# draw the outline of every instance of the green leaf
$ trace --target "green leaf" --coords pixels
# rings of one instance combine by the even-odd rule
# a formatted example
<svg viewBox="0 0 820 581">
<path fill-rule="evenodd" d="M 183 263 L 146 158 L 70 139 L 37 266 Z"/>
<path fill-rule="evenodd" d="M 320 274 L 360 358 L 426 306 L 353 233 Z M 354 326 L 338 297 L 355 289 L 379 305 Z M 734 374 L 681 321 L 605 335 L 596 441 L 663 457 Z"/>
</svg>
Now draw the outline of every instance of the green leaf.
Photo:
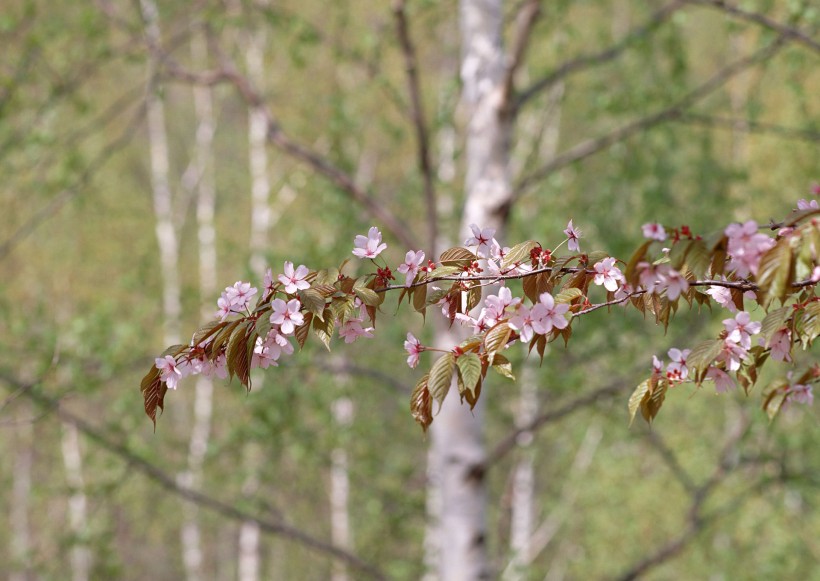
<svg viewBox="0 0 820 581">
<path fill-rule="evenodd" d="M 429 278 L 435 278 L 449 276 L 463 271 L 463 267 L 457 266 L 439 266 L 432 271 L 429 275 Z"/>
<path fill-rule="evenodd" d="M 432 400 L 428 385 L 429 374 L 425 374 L 416 385 L 411 394 L 410 403 L 410 408 L 411 414 L 415 421 L 419 423 L 425 432 L 433 420 L 432 411 Z"/>
<path fill-rule="evenodd" d="M 697 382 L 700 383 L 707 369 L 714 361 L 723 349 L 724 341 L 721 339 L 704 340 L 693 347 L 687 359 L 687 366 L 694 376 Z"/>
<path fill-rule="evenodd" d="M 650 381 L 650 388 L 641 403 L 641 414 L 650 425 L 662 407 L 669 384 L 665 379 L 661 379 L 654 384 Z"/>
<path fill-rule="evenodd" d="M 465 353 L 456 358 L 456 362 L 461 380 L 468 391 L 473 392 L 481 376 L 481 362 L 479 357 L 474 353 Z"/>
<path fill-rule="evenodd" d="M 333 285 L 338 279 L 340 273 L 338 269 L 334 268 L 324 269 L 317 271 L 315 281 L 315 285 Z"/>
<path fill-rule="evenodd" d="M 528 240 L 512 247 L 503 258 L 501 268 L 505 269 L 520 262 L 529 262 L 532 249 L 541 246 L 538 242 L 532 240 Z"/>
<path fill-rule="evenodd" d="M 803 348 L 806 349 L 820 333 L 820 302 L 811 302 L 802 310 L 797 329 Z"/>
<path fill-rule="evenodd" d="M 330 344 L 335 326 L 333 313 L 328 309 L 326 309 L 324 315 L 324 320 L 315 317 L 313 320 L 313 329 L 315 334 L 322 342 L 328 351 L 330 351 Z"/>
<path fill-rule="evenodd" d="M 486 333 L 484 341 L 485 349 L 488 355 L 488 362 L 492 366 L 496 352 L 504 350 L 512 332 L 506 321 L 498 324 Z"/>
<path fill-rule="evenodd" d="M 492 365 L 492 369 L 501 375 L 511 380 L 515 381 L 515 377 L 513 373 L 511 362 L 504 356 L 500 354 L 496 354 Z"/>
<path fill-rule="evenodd" d="M 782 406 L 788 394 L 789 381 L 783 379 L 779 379 L 772 383 L 766 390 L 762 408 L 772 422 L 782 408 Z"/>
<path fill-rule="evenodd" d="M 326 297 L 319 289 L 312 287 L 299 292 L 299 297 L 302 304 L 307 310 L 309 312 L 320 319 L 322 319 L 326 304 Z"/>
<path fill-rule="evenodd" d="M 432 367 L 429 375 L 428 386 L 431 396 L 441 405 L 449 390 L 451 385 L 452 377 L 455 366 L 455 359 L 453 353 L 446 353 L 435 362 Z"/>
<path fill-rule="evenodd" d="M 580 289 L 576 288 L 568 288 L 558 293 L 554 298 L 556 304 L 569 303 L 576 298 L 583 297 L 584 293 Z"/>
<path fill-rule="evenodd" d="M 414 288 L 413 297 L 413 306 L 416 311 L 424 314 L 427 304 L 427 284 L 422 286 Z"/>
<path fill-rule="evenodd" d="M 794 266 L 794 258 L 792 248 L 790 244 L 790 239 L 787 237 L 782 239 L 772 248 L 762 256 L 758 269 L 757 280 L 762 292 L 761 303 L 766 304 L 774 298 L 784 300 L 790 288 Z"/>
<path fill-rule="evenodd" d="M 382 303 L 378 293 L 368 288 L 354 288 L 353 290 L 354 294 L 366 305 L 375 307 Z"/>
<path fill-rule="evenodd" d="M 223 328 L 229 324 L 229 322 L 223 321 L 211 321 L 198 329 L 194 334 L 192 340 L 192 345 L 197 346 L 206 341 Z"/>
<path fill-rule="evenodd" d="M 440 256 L 439 261 L 443 266 L 466 266 L 477 260 L 476 254 L 462 247 L 454 247 L 444 251 Z"/>
<path fill-rule="evenodd" d="M 631 426 L 638 411 L 641 407 L 642 402 L 649 392 L 650 388 L 650 383 L 654 381 L 654 377 L 647 379 L 638 385 L 631 395 L 628 401 L 628 408 L 630 421 L 629 424 Z"/>
<path fill-rule="evenodd" d="M 270 316 L 266 314 L 261 316 L 257 319 L 254 327 L 256 334 L 264 339 L 268 334 L 271 328 Z"/>
<path fill-rule="evenodd" d="M 763 320 L 760 335 L 765 341 L 767 345 L 775 333 L 784 327 L 793 310 L 789 305 L 784 307 L 770 311 Z"/>
</svg>

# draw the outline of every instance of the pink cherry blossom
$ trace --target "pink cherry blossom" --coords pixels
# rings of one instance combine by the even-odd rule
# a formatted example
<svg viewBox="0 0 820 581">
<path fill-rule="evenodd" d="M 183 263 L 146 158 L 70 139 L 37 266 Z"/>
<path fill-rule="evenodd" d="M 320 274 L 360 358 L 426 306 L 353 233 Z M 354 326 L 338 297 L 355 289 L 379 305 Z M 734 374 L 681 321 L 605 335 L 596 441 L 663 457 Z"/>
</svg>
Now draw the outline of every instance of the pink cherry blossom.
<svg viewBox="0 0 820 581">
<path fill-rule="evenodd" d="M 485 258 L 490 255 L 494 239 L 495 229 L 489 228 L 481 229 L 475 224 L 471 224 L 470 226 L 473 236 L 465 241 L 465 245 L 470 246 L 477 245 L 476 255 Z"/>
<path fill-rule="evenodd" d="M 339 336 L 344 338 L 346 343 L 351 343 L 355 341 L 360 337 L 373 338 L 374 327 L 362 328 L 362 321 L 358 319 L 350 319 L 338 329 Z"/>
<path fill-rule="evenodd" d="M 727 251 L 730 258 L 727 268 L 735 271 L 738 276 L 744 277 L 748 276 L 750 272 L 756 275 L 760 259 L 764 253 L 773 247 L 776 241 L 766 235 L 758 232 L 758 224 L 751 220 L 743 224 L 731 224 L 725 229 L 725 233 L 728 238 L 728 244 Z"/>
<path fill-rule="evenodd" d="M 797 203 L 797 210 L 801 210 L 820 209 L 820 205 L 818 205 L 818 201 L 816 200 L 807 201 L 806 199 L 800 199 Z"/>
<path fill-rule="evenodd" d="M 410 286 L 418 273 L 422 264 L 425 259 L 425 254 L 422 250 L 415 252 L 411 250 L 406 253 L 405 262 L 398 266 L 397 270 L 399 273 L 406 274 L 405 286 Z"/>
<path fill-rule="evenodd" d="M 155 367 L 160 371 L 160 379 L 167 384 L 167 387 L 171 389 L 176 389 L 178 382 L 182 377 L 182 371 L 180 370 L 174 357 L 167 355 L 162 358 L 155 358 Z"/>
<path fill-rule="evenodd" d="M 528 342 L 532 339 L 534 330 L 533 327 L 534 320 L 530 309 L 523 305 L 519 305 L 515 315 L 507 322 L 510 328 L 518 332 L 523 342 Z"/>
<path fill-rule="evenodd" d="M 712 379 L 715 383 L 715 389 L 717 393 L 726 393 L 736 388 L 736 384 L 732 377 L 721 369 L 713 366 L 707 369 L 706 375 L 706 379 Z"/>
<path fill-rule="evenodd" d="M 739 345 L 748 351 L 751 347 L 751 340 L 750 336 L 759 333 L 761 329 L 761 323 L 757 322 L 751 322 L 749 312 L 741 311 L 736 315 L 734 319 L 724 319 L 723 323 L 728 334 L 726 339 Z"/>
<path fill-rule="evenodd" d="M 783 405 L 792 402 L 807 405 L 813 405 L 813 391 L 811 385 L 799 384 L 795 384 L 790 387 L 786 398 L 783 403 Z"/>
<path fill-rule="evenodd" d="M 667 365 L 666 371 L 667 377 L 670 381 L 677 382 L 684 381 L 688 376 L 688 369 L 686 365 L 686 361 L 691 351 L 688 349 L 682 351 L 676 348 L 672 348 L 667 352 L 672 362 Z"/>
<path fill-rule="evenodd" d="M 360 258 L 374 258 L 387 248 L 386 244 L 382 242 L 382 236 L 378 228 L 374 226 L 369 229 L 367 237 L 361 235 L 357 235 L 354 240 L 354 249 L 351 253 Z"/>
<path fill-rule="evenodd" d="M 595 264 L 594 268 L 596 272 L 594 279 L 596 285 L 603 285 L 608 291 L 613 292 L 617 291 L 620 282 L 624 281 L 624 276 L 616 265 L 616 258 L 610 257 L 602 260 Z"/>
<path fill-rule="evenodd" d="M 726 287 L 718 286 L 713 286 L 704 291 L 709 295 L 719 304 L 733 313 L 736 313 L 738 310 L 733 301 L 731 289 Z M 725 281 L 725 276 L 720 280 Z"/>
<path fill-rule="evenodd" d="M 486 316 L 492 320 L 497 321 L 502 318 L 505 313 L 507 308 L 513 308 L 521 302 L 520 298 L 513 298 L 510 290 L 506 287 L 501 287 L 498 292 L 498 295 L 491 295 L 487 296 L 484 302 L 486 309 Z"/>
<path fill-rule="evenodd" d="M 568 250 L 571 251 L 580 252 L 579 242 L 579 238 L 582 237 L 582 232 L 573 226 L 573 222 L 574 221 L 570 220 L 564 232 L 568 239 Z"/>
<path fill-rule="evenodd" d="M 265 274 L 264 279 L 264 289 L 263 300 L 267 299 L 273 292 L 274 286 L 274 279 L 272 269 L 268 268 Z"/>
<path fill-rule="evenodd" d="M 653 355 L 652 361 L 653 369 L 653 373 L 658 374 L 662 373 L 664 365 L 662 360 L 657 357 L 658 356 Z"/>
<path fill-rule="evenodd" d="M 408 332 L 406 341 L 404 343 L 404 348 L 408 354 L 407 363 L 410 368 L 414 368 L 418 365 L 420 353 L 425 350 L 424 348 L 416 337 L 412 333 Z"/>
<path fill-rule="evenodd" d="M 662 278 L 661 282 L 665 285 L 667 297 L 670 300 L 675 300 L 683 293 L 689 290 L 689 284 L 686 278 L 681 275 L 682 274 L 670 266 L 665 264 L 660 266 L 659 271 Z"/>
<path fill-rule="evenodd" d="M 248 307 L 251 298 L 257 293 L 257 289 L 248 282 L 237 281 L 232 287 L 226 287 L 220 298 L 217 302 L 219 309 L 215 315 L 219 317 L 223 320 L 232 313 L 237 313 L 241 312 Z"/>
<path fill-rule="evenodd" d="M 201 374 L 207 377 L 212 377 L 214 376 L 220 379 L 225 379 L 228 377 L 227 362 L 227 357 L 225 353 L 221 353 L 214 363 L 207 362 L 207 366 L 203 364 Z"/>
<path fill-rule="evenodd" d="M 295 293 L 299 290 L 310 288 L 310 284 L 304 279 L 309 275 L 309 270 L 305 265 L 301 265 L 295 270 L 292 262 L 286 261 L 284 264 L 284 274 L 278 275 L 278 280 L 285 285 L 285 292 L 289 294 Z"/>
<path fill-rule="evenodd" d="M 748 359 L 748 352 L 740 345 L 728 339 L 724 341 L 722 349 L 716 359 L 716 361 L 725 363 L 725 368 L 729 371 L 737 371 L 740 367 L 742 362 Z"/>
<path fill-rule="evenodd" d="M 772 359 L 778 361 L 791 362 L 792 360 L 790 353 L 791 351 L 791 331 L 787 328 L 783 328 L 774 333 L 767 346 L 771 348 L 771 355 Z"/>
<path fill-rule="evenodd" d="M 531 312 L 533 320 L 532 325 L 534 331 L 540 334 L 546 334 L 551 332 L 553 328 L 560 329 L 567 328 L 568 322 L 564 315 L 569 309 L 569 304 L 556 304 L 553 297 L 550 293 L 546 292 L 539 295 L 539 301 L 533 308 Z"/>
<path fill-rule="evenodd" d="M 270 322 L 279 326 L 283 335 L 292 335 L 296 327 L 304 324 L 304 317 L 300 310 L 301 304 L 298 299 L 292 299 L 286 303 L 283 299 L 274 299 L 271 304 L 272 310 L 273 311 L 270 317 Z"/>
<path fill-rule="evenodd" d="M 657 223 L 647 223 L 642 226 L 642 230 L 644 238 L 655 240 L 662 241 L 666 240 L 667 236 L 666 232 L 664 228 L 661 224 Z"/>
<path fill-rule="evenodd" d="M 463 325 L 467 325 L 471 326 L 474 334 L 480 334 L 497 324 L 497 319 L 488 318 L 488 309 L 482 308 L 477 319 L 466 314 L 460 313 L 456 313 L 455 318 Z"/>
</svg>

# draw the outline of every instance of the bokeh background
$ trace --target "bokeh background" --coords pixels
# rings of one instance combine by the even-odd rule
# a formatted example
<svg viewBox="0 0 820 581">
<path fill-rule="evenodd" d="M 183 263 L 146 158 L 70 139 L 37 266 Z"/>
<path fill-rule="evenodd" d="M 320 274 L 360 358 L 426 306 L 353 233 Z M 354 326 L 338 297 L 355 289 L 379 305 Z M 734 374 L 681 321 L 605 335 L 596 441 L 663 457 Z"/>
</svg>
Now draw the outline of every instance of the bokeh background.
<svg viewBox="0 0 820 581">
<path fill-rule="evenodd" d="M 375 573 L 390 579 L 417 579 L 432 573 L 425 562 L 429 440 L 408 414 L 409 393 L 422 371 L 407 368 L 402 343 L 408 330 L 428 341 L 433 327 L 388 299 L 374 339 L 335 345 L 332 355 L 313 339 L 302 352 L 257 377 L 252 392 L 223 380 L 204 386 L 189 378 L 168 395 L 156 431 L 144 413 L 139 381 L 161 351 L 213 314 L 221 288 L 241 279 L 260 285 L 267 265 L 280 273 L 285 259 L 320 269 L 350 258 L 353 237 L 379 222 L 372 209 L 315 166 L 322 159 L 374 199 L 426 249 L 430 212 L 417 155 L 418 139 L 394 7 L 387 3 L 247 0 L 59 2 L 4 0 L 0 15 L 0 534 L 0 574 L 10 579 L 359 579 Z M 519 381 L 494 377 L 484 387 L 486 449 L 499 451 L 487 467 L 487 550 L 496 577 L 511 579 L 818 579 L 820 433 L 816 408 L 789 409 L 772 424 L 760 409 L 760 391 L 722 395 L 685 385 L 671 391 L 654 427 L 628 423 L 626 400 L 657 356 L 715 334 L 725 313 L 682 307 L 667 331 L 637 314 L 616 308 L 576 320 L 570 346 L 552 343 L 541 366 L 521 349 L 512 354 Z M 728 6 L 706 1 L 561 0 L 543 4 L 515 79 L 518 99 L 510 170 L 517 195 L 503 243 L 534 239 L 555 247 L 569 218 L 583 231 L 582 247 L 627 259 L 648 220 L 709 234 L 736 220 L 784 217 L 820 176 L 820 8 L 805 0 L 754 0 Z M 459 4 L 412 0 L 401 6 L 413 42 L 440 232 L 455 243 L 463 201 L 466 111 L 461 101 Z M 505 44 L 514 46 L 523 2 L 503 3 Z M 501 449 L 528 412 L 544 418 L 538 430 Z M 390 265 L 400 264 L 407 247 L 383 226 Z M 258 103 L 213 72 L 227 70 L 255 88 Z M 267 118 L 280 129 L 265 145 Z"/>
</svg>

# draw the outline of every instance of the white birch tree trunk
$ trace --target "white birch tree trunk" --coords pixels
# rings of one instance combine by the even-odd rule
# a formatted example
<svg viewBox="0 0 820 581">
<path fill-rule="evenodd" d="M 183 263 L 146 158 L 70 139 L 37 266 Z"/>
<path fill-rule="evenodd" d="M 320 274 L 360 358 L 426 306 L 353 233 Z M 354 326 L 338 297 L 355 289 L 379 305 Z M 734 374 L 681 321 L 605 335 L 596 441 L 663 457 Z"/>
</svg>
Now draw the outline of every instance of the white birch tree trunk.
<svg viewBox="0 0 820 581">
<path fill-rule="evenodd" d="M 87 500 L 82 472 L 82 456 L 78 428 L 74 425 L 64 421 L 62 428 L 61 449 L 66 475 L 66 479 L 71 492 L 68 499 L 69 528 L 74 538 L 70 552 L 70 557 L 72 576 L 72 581 L 87 581 L 90 577 L 92 562 L 92 554 L 86 538 L 88 532 L 87 515 Z"/>
<path fill-rule="evenodd" d="M 10 551 L 12 559 L 9 574 L 9 581 L 28 581 L 32 574 L 29 562 L 31 550 L 31 535 L 29 515 L 32 479 L 33 451 L 33 425 L 27 420 L 30 416 L 31 406 L 26 402 L 19 402 L 16 416 L 23 419 L 14 429 L 13 446 L 14 451 L 11 499 L 11 505 L 9 513 L 9 527 L 11 535 Z"/>
<path fill-rule="evenodd" d="M 332 450 L 331 457 L 330 490 L 331 522 L 331 539 L 334 545 L 345 550 L 350 550 L 352 546 L 352 538 L 349 514 L 349 485 L 348 458 L 344 443 L 345 438 L 341 437 L 341 443 Z M 332 412 L 337 430 L 343 434 L 348 431 L 353 421 L 354 411 L 353 401 L 349 398 L 342 396 L 333 402 Z M 332 581 L 348 581 L 349 578 L 346 565 L 337 559 L 333 564 Z"/>
<path fill-rule="evenodd" d="M 195 137 L 194 184 L 197 196 L 196 210 L 199 263 L 199 288 L 202 305 L 212 305 L 217 286 L 216 277 L 216 239 L 214 223 L 215 195 L 215 179 L 213 145 L 215 126 L 212 89 L 204 86 L 193 86 L 194 105 L 197 124 Z M 192 489 L 200 489 L 202 485 L 202 471 L 209 440 L 213 405 L 213 381 L 209 378 L 199 374 L 195 385 L 193 423 L 189 441 L 187 467 L 178 477 L 182 485 Z M 202 579 L 203 566 L 202 534 L 198 519 L 198 506 L 188 502 L 184 507 L 184 520 L 181 532 L 184 564 L 188 580 Z M 191 38 L 192 62 L 200 69 L 207 65 L 207 46 L 203 35 L 197 34 Z M 213 309 L 204 307 L 201 316 L 203 322 L 213 318 Z"/>
<path fill-rule="evenodd" d="M 502 116 L 505 58 L 502 45 L 503 12 L 501 0 L 461 0 L 460 7 L 462 50 L 461 75 L 463 86 L 463 100 L 469 112 L 466 145 L 466 200 L 460 227 L 461 241 L 469 237 L 469 225 L 474 223 L 483 228 L 495 228 L 497 236 L 502 238 L 511 195 L 509 167 L 510 122 Z M 438 577 L 444 581 L 488 579 L 492 577 L 487 556 L 486 541 L 486 487 L 482 473 L 472 470 L 482 463 L 486 455 L 482 432 L 486 393 L 472 412 L 460 403 L 456 386 L 451 389 L 430 429 L 434 456 L 433 468 L 438 470 L 438 478 L 432 479 L 429 485 L 437 487 L 439 515 L 431 515 L 436 525 L 430 530 L 436 535 L 439 548 Z M 452 347 L 458 340 L 458 333 L 439 327 L 435 343 L 440 346 Z"/>
<path fill-rule="evenodd" d="M 169 154 L 165 120 L 164 103 L 155 82 L 151 82 L 146 100 L 147 127 L 149 140 L 151 179 L 155 217 L 155 228 L 160 254 L 160 266 L 163 285 L 163 317 L 164 337 L 163 342 L 167 345 L 178 344 L 180 340 L 181 295 L 179 278 L 178 261 L 179 254 L 177 234 L 173 219 L 173 207 L 169 176 Z M 140 6 L 144 23 L 146 39 L 151 47 L 159 46 L 160 36 L 157 7 L 154 0 L 140 0 Z M 150 66 L 151 72 L 156 68 L 153 61 Z"/>
<path fill-rule="evenodd" d="M 267 124 L 265 111 L 252 107 L 249 111 L 248 131 L 249 147 L 249 168 L 251 180 L 251 226 L 249 246 L 250 250 L 250 266 L 254 272 L 261 275 L 266 266 L 265 251 L 272 222 L 272 216 L 270 206 L 270 184 L 266 144 Z M 255 581 L 259 579 L 261 565 L 260 550 L 260 531 L 257 523 L 245 521 L 240 524 L 238 547 L 238 581 Z M 258 30 L 251 33 L 244 43 L 244 53 L 249 79 L 261 86 L 264 78 L 264 48 L 266 39 L 263 31 Z M 257 445 L 249 443 L 244 451 L 245 464 L 248 473 L 243 488 L 243 494 L 249 496 L 254 495 L 259 486 L 257 468 L 262 455 Z M 261 388 L 261 377 L 256 382 L 256 388 Z"/>
</svg>

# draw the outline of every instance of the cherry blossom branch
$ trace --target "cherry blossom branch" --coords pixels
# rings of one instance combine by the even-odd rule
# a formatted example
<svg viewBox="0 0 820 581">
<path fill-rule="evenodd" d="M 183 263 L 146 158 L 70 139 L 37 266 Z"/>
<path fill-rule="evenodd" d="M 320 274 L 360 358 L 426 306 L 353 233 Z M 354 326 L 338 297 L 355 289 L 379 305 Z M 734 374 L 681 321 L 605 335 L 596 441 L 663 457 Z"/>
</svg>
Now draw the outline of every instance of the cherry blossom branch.
<svg viewBox="0 0 820 581">
<path fill-rule="evenodd" d="M 25 382 L 5 372 L 0 372 L 0 380 L 26 396 L 44 409 L 53 411 L 61 420 L 73 425 L 91 441 L 127 462 L 130 467 L 136 470 L 167 491 L 181 498 L 235 521 L 255 523 L 265 533 L 277 535 L 310 549 L 342 561 L 374 579 L 386 579 L 385 573 L 350 552 L 308 534 L 303 531 L 285 523 L 266 520 L 219 499 L 179 484 L 176 478 L 168 474 L 157 466 L 141 457 L 125 445 L 114 441 L 100 430 L 66 409 L 59 401 L 33 388 L 38 382 Z"/>
<path fill-rule="evenodd" d="M 515 109 L 519 109 L 529 101 L 541 92 L 570 75 L 598 65 L 604 64 L 617 58 L 636 41 L 645 37 L 665 22 L 678 10 L 684 5 L 683 0 L 674 0 L 654 13 L 645 24 L 627 33 L 625 37 L 613 45 L 599 52 L 581 56 L 566 62 L 550 73 L 536 82 L 530 87 L 521 92 L 514 105 Z"/>
<path fill-rule="evenodd" d="M 724 1 L 725 0 L 685 0 L 686 3 L 696 5 L 711 7 L 740 19 L 755 23 L 763 27 L 776 32 L 820 54 L 820 43 L 812 38 L 806 33 L 792 26 L 773 20 L 758 12 L 749 11 Z"/>
<path fill-rule="evenodd" d="M 418 166 L 423 178 L 426 210 L 427 215 L 428 241 L 427 246 L 431 255 L 436 255 L 436 244 L 438 236 L 438 226 L 437 207 L 432 164 L 430 157 L 429 135 L 424 114 L 416 53 L 410 34 L 406 13 L 404 0 L 395 0 L 393 7 L 393 11 L 396 22 L 397 33 L 405 65 L 405 71 L 411 106 L 411 116 L 416 135 L 417 155 Z"/>
<path fill-rule="evenodd" d="M 553 158 L 552 160 L 521 179 L 515 187 L 514 199 L 517 199 L 538 182 L 560 169 L 594 155 L 612 145 L 666 121 L 678 118 L 686 109 L 704 98 L 722 86 L 733 77 L 753 66 L 769 59 L 785 45 L 787 38 L 783 34 L 767 46 L 722 68 L 709 79 L 666 108 L 626 124 L 605 135 L 589 139 L 574 146 Z"/>
</svg>

